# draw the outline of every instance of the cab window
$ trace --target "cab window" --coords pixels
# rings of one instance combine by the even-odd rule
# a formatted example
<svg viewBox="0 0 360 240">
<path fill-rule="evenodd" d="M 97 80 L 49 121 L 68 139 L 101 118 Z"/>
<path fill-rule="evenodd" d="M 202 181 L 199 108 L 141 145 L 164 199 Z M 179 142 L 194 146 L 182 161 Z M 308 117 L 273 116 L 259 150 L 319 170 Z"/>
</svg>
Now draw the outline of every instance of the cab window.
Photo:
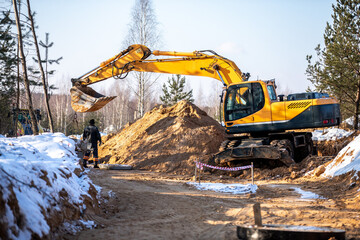
<svg viewBox="0 0 360 240">
<path fill-rule="evenodd" d="M 273 101 L 276 101 L 277 99 L 277 98 L 274 87 L 273 85 L 267 85 L 267 87 L 270 99 Z"/>
<path fill-rule="evenodd" d="M 241 84 L 233 86 L 228 89 L 225 101 L 225 121 L 231 121 L 245 117 L 252 114 L 257 111 L 258 111 L 264 107 L 265 100 L 263 91 L 260 83 L 248 83 L 244 84 Z"/>
</svg>

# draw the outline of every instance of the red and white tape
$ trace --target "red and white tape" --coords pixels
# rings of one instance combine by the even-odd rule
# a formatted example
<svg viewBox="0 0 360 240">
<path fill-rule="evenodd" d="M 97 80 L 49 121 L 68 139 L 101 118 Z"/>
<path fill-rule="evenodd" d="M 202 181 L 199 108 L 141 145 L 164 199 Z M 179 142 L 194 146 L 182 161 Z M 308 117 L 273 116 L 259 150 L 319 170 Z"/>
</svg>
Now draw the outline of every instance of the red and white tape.
<svg viewBox="0 0 360 240">
<path fill-rule="evenodd" d="M 203 167 L 206 167 L 220 170 L 231 171 L 236 171 L 252 168 L 252 165 L 243 166 L 239 167 L 230 168 L 226 167 L 220 167 L 214 166 L 199 162 L 194 162 L 196 163 L 196 167 L 202 170 L 203 170 Z"/>
</svg>

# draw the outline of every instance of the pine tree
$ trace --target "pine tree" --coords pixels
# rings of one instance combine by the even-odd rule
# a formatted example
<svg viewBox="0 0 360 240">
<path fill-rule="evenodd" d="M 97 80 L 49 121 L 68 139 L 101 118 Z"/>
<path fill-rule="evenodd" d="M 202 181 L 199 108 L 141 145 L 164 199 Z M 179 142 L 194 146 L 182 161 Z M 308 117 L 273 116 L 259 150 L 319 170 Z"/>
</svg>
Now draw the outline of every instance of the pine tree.
<svg viewBox="0 0 360 240">
<path fill-rule="evenodd" d="M 358 129 L 360 96 L 360 0 L 337 0 L 337 4 L 333 6 L 333 24 L 328 23 L 325 29 L 324 38 L 325 47 L 322 49 L 319 44 L 315 49 L 318 59 L 312 65 L 312 56 L 307 56 L 308 66 L 306 71 L 308 78 L 314 85 L 317 91 L 325 91 L 337 97 L 341 104 L 341 108 L 346 117 L 351 116 L 355 116 L 354 129 Z"/>
<path fill-rule="evenodd" d="M 164 82 L 162 90 L 163 92 L 163 96 L 160 96 L 160 100 L 166 105 L 169 106 L 173 105 L 182 100 L 186 100 L 190 102 L 194 102 L 192 91 L 191 89 L 189 92 L 184 92 L 185 82 L 185 77 L 181 77 L 182 76 L 178 74 L 174 76 L 174 75 L 170 78 L 168 78 L 168 87 Z"/>
<path fill-rule="evenodd" d="M 11 104 L 16 94 L 16 83 L 17 79 L 16 72 L 17 59 L 16 52 L 16 43 L 15 39 L 11 35 L 10 29 L 14 23 L 9 17 L 11 11 L 5 11 L 0 18 L 0 134 L 6 133 L 10 128 L 11 122 L 11 118 L 7 118 L 8 114 L 11 110 Z"/>
</svg>

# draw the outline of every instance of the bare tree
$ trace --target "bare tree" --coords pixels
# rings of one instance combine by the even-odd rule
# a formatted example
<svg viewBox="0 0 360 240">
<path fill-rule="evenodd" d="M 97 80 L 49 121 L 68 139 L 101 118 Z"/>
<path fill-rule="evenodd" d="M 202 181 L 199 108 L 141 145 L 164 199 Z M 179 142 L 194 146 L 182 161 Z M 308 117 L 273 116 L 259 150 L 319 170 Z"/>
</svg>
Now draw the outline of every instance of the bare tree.
<svg viewBox="0 0 360 240">
<path fill-rule="evenodd" d="M 127 46 L 134 44 L 141 44 L 146 46 L 151 49 L 155 48 L 159 44 L 160 34 L 158 30 L 158 24 L 156 20 L 156 17 L 152 8 L 152 4 L 151 0 L 136 0 L 135 4 L 132 11 L 132 21 L 129 25 L 128 35 L 123 43 Z M 137 117 L 141 117 L 144 115 L 146 103 L 146 98 L 149 94 L 149 90 L 151 86 L 156 80 L 152 80 L 149 73 L 140 72 L 138 73 L 133 73 L 137 81 L 137 89 L 134 91 L 136 95 L 138 100 L 137 113 Z"/>
<path fill-rule="evenodd" d="M 41 59 L 40 54 L 37 38 L 35 31 L 34 23 L 33 18 L 31 11 L 30 2 L 31 1 L 27 0 L 28 11 L 29 21 L 30 19 L 31 29 L 33 34 L 35 49 L 36 47 L 37 60 L 39 65 L 43 87 L 45 97 L 44 98 L 47 113 L 49 124 L 50 130 L 53 134 L 54 130 L 53 121 L 49 104 L 49 100 L 47 88 L 47 83 L 45 78 L 45 74 L 43 68 Z"/>
<path fill-rule="evenodd" d="M 202 109 L 205 110 L 209 116 L 220 122 L 222 121 L 221 117 L 221 98 L 223 89 L 223 85 L 218 81 L 212 81 L 210 90 L 208 93 L 208 95 L 205 100 L 207 108 Z"/>
<path fill-rule="evenodd" d="M 23 71 L 24 79 L 23 77 L 24 82 L 26 95 L 27 99 L 27 105 L 29 112 L 31 120 L 33 134 L 38 136 L 39 132 L 33 108 L 32 100 L 31 95 L 28 76 L 27 71 L 26 61 L 23 48 L 23 44 L 22 31 L 21 29 L 19 15 L 16 0 L 12 0 L 13 2 L 14 11 L 17 28 L 18 34 L 18 40 L 20 55 Z"/>
</svg>

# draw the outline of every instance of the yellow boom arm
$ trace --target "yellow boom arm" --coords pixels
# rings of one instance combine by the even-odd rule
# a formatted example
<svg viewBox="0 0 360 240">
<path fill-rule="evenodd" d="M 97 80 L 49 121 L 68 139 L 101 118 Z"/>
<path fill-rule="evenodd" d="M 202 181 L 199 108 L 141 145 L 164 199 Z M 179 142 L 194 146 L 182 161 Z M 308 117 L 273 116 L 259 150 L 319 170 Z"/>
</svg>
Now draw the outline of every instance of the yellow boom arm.
<svg viewBox="0 0 360 240">
<path fill-rule="evenodd" d="M 155 51 L 151 52 L 148 48 L 142 45 L 131 45 L 129 48 L 110 59 L 100 64 L 100 66 L 76 79 L 72 79 L 73 85 L 71 89 L 72 106 L 75 111 L 80 112 L 87 112 L 96 111 L 116 97 L 105 97 L 86 86 L 112 77 L 121 79 L 125 78 L 130 71 L 163 73 L 187 75 L 210 77 L 219 80 L 225 85 L 243 82 L 242 73 L 235 63 L 210 51 L 213 55 L 204 54 L 205 51 L 196 51 L 191 53 L 168 51 Z M 158 56 L 167 56 L 167 58 L 147 59 L 151 54 Z"/>
</svg>

